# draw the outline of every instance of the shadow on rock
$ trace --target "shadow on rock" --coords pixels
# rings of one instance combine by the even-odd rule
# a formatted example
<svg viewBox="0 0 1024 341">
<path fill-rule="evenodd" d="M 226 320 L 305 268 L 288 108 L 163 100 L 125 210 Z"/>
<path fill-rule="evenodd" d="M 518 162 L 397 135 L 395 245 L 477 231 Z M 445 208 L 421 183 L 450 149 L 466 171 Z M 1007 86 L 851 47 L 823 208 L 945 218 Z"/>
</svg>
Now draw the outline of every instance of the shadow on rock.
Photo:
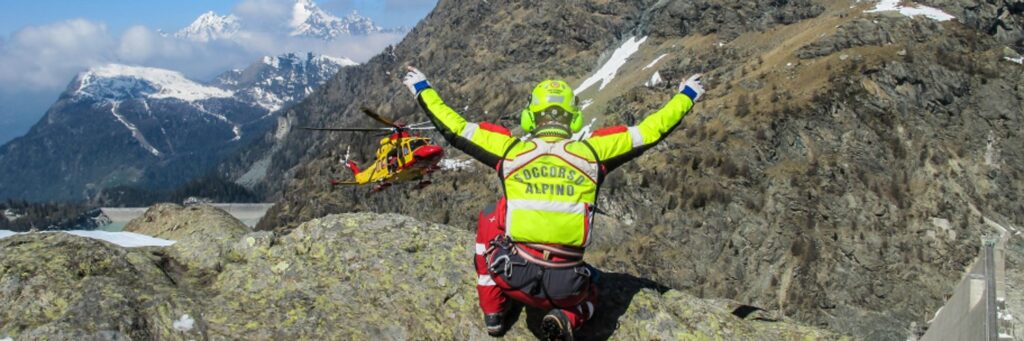
<svg viewBox="0 0 1024 341">
<path fill-rule="evenodd" d="M 576 338 L 586 340 L 608 340 L 618 328 L 619 319 L 629 308 L 634 296 L 643 289 L 652 289 L 664 294 L 669 288 L 651 280 L 622 273 L 606 273 L 602 272 L 598 282 L 600 296 L 595 314 L 582 328 L 576 331 Z M 548 312 L 527 306 L 526 311 L 526 321 L 528 329 L 537 337 L 543 339 L 543 334 L 540 327 L 543 316 Z"/>
</svg>

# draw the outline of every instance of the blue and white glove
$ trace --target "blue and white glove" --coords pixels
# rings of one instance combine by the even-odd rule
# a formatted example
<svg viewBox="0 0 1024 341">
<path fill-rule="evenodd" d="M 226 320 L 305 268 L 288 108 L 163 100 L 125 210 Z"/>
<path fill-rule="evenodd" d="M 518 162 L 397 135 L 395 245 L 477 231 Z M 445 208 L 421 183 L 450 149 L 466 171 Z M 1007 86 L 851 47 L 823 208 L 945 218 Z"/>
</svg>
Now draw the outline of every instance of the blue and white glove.
<svg viewBox="0 0 1024 341">
<path fill-rule="evenodd" d="M 684 82 L 680 83 L 679 88 L 679 92 L 687 96 L 694 102 L 695 102 L 702 96 L 705 91 L 703 86 L 701 82 L 702 74 L 697 73 L 691 76 Z"/>
<path fill-rule="evenodd" d="M 414 96 L 418 96 L 419 93 L 424 90 L 431 87 L 425 76 L 422 72 L 415 68 L 411 66 L 407 66 L 408 73 L 403 77 L 403 83 L 408 87 L 410 91 Z"/>
</svg>

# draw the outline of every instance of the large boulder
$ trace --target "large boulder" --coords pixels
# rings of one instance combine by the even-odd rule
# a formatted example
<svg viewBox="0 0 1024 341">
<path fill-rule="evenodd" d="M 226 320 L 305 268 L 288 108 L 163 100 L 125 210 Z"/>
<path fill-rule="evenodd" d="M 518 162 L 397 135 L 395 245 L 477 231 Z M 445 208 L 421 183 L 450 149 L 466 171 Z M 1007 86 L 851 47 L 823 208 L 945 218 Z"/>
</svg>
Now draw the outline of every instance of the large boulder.
<svg viewBox="0 0 1024 341">
<path fill-rule="evenodd" d="M 124 231 L 133 232 L 171 240 L 183 240 L 187 238 L 196 237 L 200 239 L 233 239 L 250 231 L 248 227 L 240 221 L 226 212 L 213 206 L 204 204 L 184 206 L 175 204 L 166 203 L 153 205 L 141 216 L 132 220 L 125 225 Z"/>
<path fill-rule="evenodd" d="M 123 230 L 178 241 L 166 251 L 174 263 L 193 273 L 193 277 L 202 279 L 207 275 L 213 275 L 222 265 L 222 261 L 227 245 L 251 230 L 239 220 L 222 210 L 209 205 L 197 205 L 183 206 L 175 204 L 157 204 L 148 209 L 144 214 L 126 224 Z"/>
<path fill-rule="evenodd" d="M 150 340 L 177 337 L 199 339 L 200 335 L 173 330 L 173 321 L 186 314 L 199 315 L 191 309 L 198 306 L 189 294 L 180 290 L 160 266 L 160 257 L 144 250 L 129 250 L 110 243 L 59 232 L 48 232 L 17 235 L 0 240 L 0 337 L 9 336 L 19 340 Z"/>
<path fill-rule="evenodd" d="M 131 339 L 487 339 L 476 299 L 471 232 L 445 225 L 425 223 L 402 215 L 360 213 L 329 216 L 307 222 L 281 238 L 269 232 L 253 232 L 232 240 L 220 262 L 224 265 L 209 281 L 196 281 L 197 274 L 179 269 L 169 249 L 125 249 L 106 243 L 63 234 L 25 234 L 0 241 L 0 303 L 9 308 L 0 311 L 0 337 L 7 335 L 19 340 L 48 338 Z M 601 284 L 602 300 L 594 320 L 579 332 L 584 338 L 663 339 L 709 338 L 738 339 L 835 339 L 836 335 L 774 316 L 731 301 L 699 299 L 627 273 L 604 273 Z M 526 310 L 506 339 L 534 339 L 543 311 Z M 187 239 L 175 245 L 195 242 Z"/>
</svg>

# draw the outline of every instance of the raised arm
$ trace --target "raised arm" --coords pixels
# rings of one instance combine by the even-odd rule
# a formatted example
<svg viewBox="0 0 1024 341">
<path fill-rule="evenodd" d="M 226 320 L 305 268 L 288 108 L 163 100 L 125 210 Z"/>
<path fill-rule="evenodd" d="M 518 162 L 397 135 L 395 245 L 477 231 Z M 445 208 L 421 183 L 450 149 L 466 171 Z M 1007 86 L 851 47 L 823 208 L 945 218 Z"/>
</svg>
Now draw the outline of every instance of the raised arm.
<svg viewBox="0 0 1024 341">
<path fill-rule="evenodd" d="M 430 85 L 423 73 L 410 66 L 408 72 L 403 81 L 407 85 L 430 120 L 446 140 L 453 146 L 492 168 L 496 167 L 504 153 L 515 140 L 507 129 L 501 126 L 485 122 L 477 123 L 469 122 L 447 105 Z"/>
<path fill-rule="evenodd" d="M 701 75 L 697 74 L 680 84 L 680 91 L 661 109 L 645 118 L 641 123 L 635 126 L 614 126 L 594 131 L 586 141 L 594 148 L 608 172 L 639 156 L 644 152 L 661 141 L 676 128 L 704 91 L 701 82 Z"/>
</svg>

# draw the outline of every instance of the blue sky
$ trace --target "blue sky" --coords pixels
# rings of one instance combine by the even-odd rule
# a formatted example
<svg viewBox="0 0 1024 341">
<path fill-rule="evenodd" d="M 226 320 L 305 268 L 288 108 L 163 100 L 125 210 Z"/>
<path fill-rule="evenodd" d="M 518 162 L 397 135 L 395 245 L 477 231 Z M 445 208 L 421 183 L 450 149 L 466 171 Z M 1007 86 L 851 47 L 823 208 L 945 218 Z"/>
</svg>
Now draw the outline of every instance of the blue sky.
<svg viewBox="0 0 1024 341">
<path fill-rule="evenodd" d="M 29 26 L 36 26 L 76 18 L 83 18 L 106 23 L 111 32 L 121 32 L 131 26 L 140 25 L 172 32 L 191 23 L 197 16 L 211 10 L 221 14 L 231 13 L 240 0 L 180 0 L 176 1 L 162 0 L 105 0 L 93 1 L 71 0 L 0 0 L 0 36 L 7 37 L 17 30 Z M 341 17 L 353 10 L 371 18 L 380 25 L 385 27 L 412 26 L 436 5 L 436 0 L 324 0 L 316 2 L 319 6 Z"/>
<path fill-rule="evenodd" d="M 12 0 L 0 0 L 0 32 L 4 36 L 8 36 L 17 30 L 29 26 L 37 26 L 75 18 L 83 18 L 106 23 L 112 31 L 119 32 L 131 26 L 142 25 L 169 30 L 174 30 L 187 25 L 200 14 L 212 10 L 222 14 L 230 12 L 236 2 L 223 0 L 205 1 L 188 0 L 184 1 L 118 0 L 85 1 L 77 0 L 34 0 L 30 1 Z"/>
<path fill-rule="evenodd" d="M 328 43 L 318 40 L 291 37 L 281 29 L 290 17 L 290 8 L 297 0 L 101 0 L 93 1 L 71 0 L 0 0 L 0 145 L 25 133 L 55 101 L 75 75 L 91 67 L 111 63 L 163 68 L 178 71 L 197 81 L 206 81 L 227 70 L 246 66 L 266 55 L 309 52 L 353 59 L 359 63 L 367 60 L 388 45 L 398 43 L 403 35 L 393 33 L 339 38 Z M 436 5 L 437 0 L 314 0 L 317 6 L 334 16 L 343 17 L 355 10 L 384 28 L 412 27 Z M 200 15 L 211 10 L 221 15 L 233 14 L 240 17 L 246 34 L 242 37 L 210 42 L 187 41 L 161 35 L 160 31 L 172 33 L 190 24 Z"/>
</svg>

